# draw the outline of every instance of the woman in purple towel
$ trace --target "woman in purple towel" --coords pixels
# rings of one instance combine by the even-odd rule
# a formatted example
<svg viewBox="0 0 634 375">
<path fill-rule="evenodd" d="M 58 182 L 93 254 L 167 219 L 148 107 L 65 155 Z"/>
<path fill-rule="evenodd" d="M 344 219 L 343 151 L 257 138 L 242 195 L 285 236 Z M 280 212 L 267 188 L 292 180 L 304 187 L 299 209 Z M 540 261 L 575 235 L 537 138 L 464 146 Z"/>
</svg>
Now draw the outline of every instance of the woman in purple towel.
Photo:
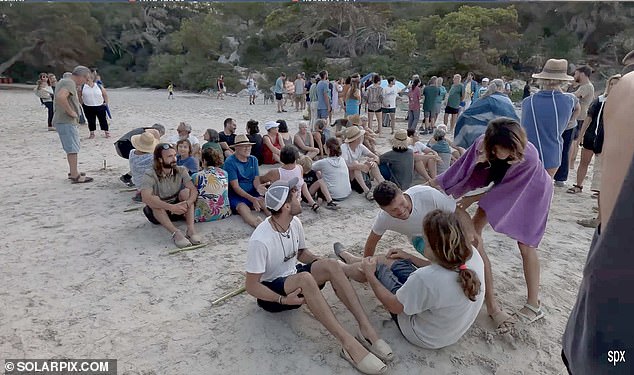
<svg viewBox="0 0 634 375">
<path fill-rule="evenodd" d="M 539 294 L 540 269 L 537 248 L 544 234 L 553 190 L 551 179 L 543 166 L 536 149 L 527 139 L 526 132 L 516 120 L 504 117 L 491 120 L 484 135 L 480 136 L 461 158 L 454 163 L 446 172 L 431 181 L 431 185 L 457 198 L 463 198 L 458 205 L 465 209 L 477 201 L 479 206 L 473 218 L 474 226 L 480 235 L 488 221 L 496 232 L 503 233 L 517 241 L 523 261 L 524 274 L 528 291 L 527 303 L 515 314 L 530 323 L 542 318 L 544 313 L 540 305 Z M 480 194 L 468 193 L 491 185 L 489 189 Z"/>
</svg>

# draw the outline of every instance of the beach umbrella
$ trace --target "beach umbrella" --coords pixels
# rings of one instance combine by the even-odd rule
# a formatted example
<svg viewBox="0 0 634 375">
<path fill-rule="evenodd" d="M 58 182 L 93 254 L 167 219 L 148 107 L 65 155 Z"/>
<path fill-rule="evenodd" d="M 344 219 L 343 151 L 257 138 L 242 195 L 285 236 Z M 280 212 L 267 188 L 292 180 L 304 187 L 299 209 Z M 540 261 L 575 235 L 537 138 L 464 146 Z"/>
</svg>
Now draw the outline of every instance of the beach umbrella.
<svg viewBox="0 0 634 375">
<path fill-rule="evenodd" d="M 406 85 L 401 82 L 397 80 L 395 80 L 395 86 L 399 91 L 405 89 L 406 87 Z M 381 81 L 381 87 L 388 87 L 388 83 L 385 79 Z"/>
<path fill-rule="evenodd" d="M 374 74 L 376 74 L 377 73 L 372 72 L 370 73 L 369 73 L 363 77 L 361 78 L 360 83 L 362 84 L 366 82 L 368 80 L 372 78 Z"/>
</svg>

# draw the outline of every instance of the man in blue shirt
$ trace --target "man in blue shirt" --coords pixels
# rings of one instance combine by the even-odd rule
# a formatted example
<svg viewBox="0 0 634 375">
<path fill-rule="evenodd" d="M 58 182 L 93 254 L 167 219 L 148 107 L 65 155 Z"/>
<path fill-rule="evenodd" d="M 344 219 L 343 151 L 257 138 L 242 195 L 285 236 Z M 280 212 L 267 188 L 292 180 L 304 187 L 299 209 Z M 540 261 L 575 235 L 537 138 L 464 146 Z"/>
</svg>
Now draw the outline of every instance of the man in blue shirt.
<svg viewBox="0 0 634 375">
<path fill-rule="evenodd" d="M 285 91 L 284 90 L 285 83 L 286 77 L 285 73 L 282 72 L 278 78 L 277 78 L 274 89 L 275 98 L 277 103 L 277 113 L 286 112 L 288 111 L 284 110 L 283 96 Z"/>
<path fill-rule="evenodd" d="M 317 119 L 327 119 L 331 110 L 331 102 L 329 85 L 328 76 L 328 72 L 324 70 L 319 73 L 320 80 L 317 86 L 317 97 L 318 101 L 317 106 Z"/>
</svg>

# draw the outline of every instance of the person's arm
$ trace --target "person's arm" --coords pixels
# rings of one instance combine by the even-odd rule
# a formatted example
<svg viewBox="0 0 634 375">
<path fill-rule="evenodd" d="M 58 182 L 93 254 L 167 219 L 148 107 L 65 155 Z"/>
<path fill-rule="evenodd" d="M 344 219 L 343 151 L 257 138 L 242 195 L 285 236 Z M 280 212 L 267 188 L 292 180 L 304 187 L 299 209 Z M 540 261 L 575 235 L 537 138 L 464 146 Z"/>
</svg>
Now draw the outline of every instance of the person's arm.
<svg viewBox="0 0 634 375">
<path fill-rule="evenodd" d="M 358 147 L 364 147 L 362 154 L 367 157 L 373 160 L 374 160 L 374 162 L 378 163 L 380 162 L 380 158 L 366 147 L 361 145 Z"/>
<path fill-rule="evenodd" d="M 369 284 L 377 298 L 390 313 L 398 315 L 403 312 L 404 306 L 398 301 L 397 297 L 384 287 L 375 275 L 376 269 L 376 258 L 364 258 L 362 262 L 362 268 Z"/>
<path fill-rule="evenodd" d="M 456 216 L 461 224 L 464 231 L 464 235 L 471 244 L 477 248 L 482 244 L 482 240 L 475 230 L 472 220 L 470 216 L 465 210 L 460 207 L 456 207 L 455 212 Z"/>
<path fill-rule="evenodd" d="M 70 95 L 69 91 L 65 88 L 61 88 L 55 96 L 55 100 L 58 105 L 62 107 L 65 113 L 69 116 L 73 118 L 79 118 L 79 116 L 72 108 L 68 99 Z"/>
<path fill-rule="evenodd" d="M 364 257 L 366 257 L 373 256 L 375 253 L 377 244 L 382 237 L 382 235 L 379 235 L 375 233 L 372 229 L 366 241 L 364 248 Z"/>
<path fill-rule="evenodd" d="M 324 100 L 327 105 L 327 111 L 330 112 L 331 112 L 331 107 L 330 100 L 326 89 L 325 91 L 324 89 L 323 94 Z"/>
<path fill-rule="evenodd" d="M 297 260 L 302 263 L 305 264 L 309 264 L 320 259 L 322 259 L 321 258 L 315 255 L 307 249 L 299 249 L 298 251 Z"/>
<path fill-rule="evenodd" d="M 275 147 L 272 143 L 269 136 L 265 136 L 264 138 L 263 136 L 263 142 L 266 147 L 274 154 L 276 155 L 280 155 L 280 150 Z"/>
<path fill-rule="evenodd" d="M 468 196 L 463 196 L 457 204 L 457 206 L 465 210 L 469 208 L 472 204 L 479 201 L 486 192 L 480 194 Z"/>
<path fill-rule="evenodd" d="M 190 192 L 189 198 L 184 202 L 186 202 L 188 207 L 194 205 L 198 197 L 198 191 L 196 187 L 194 185 L 192 179 L 188 177 L 184 179 L 184 187 L 188 189 Z"/>
<path fill-rule="evenodd" d="M 263 285 L 260 281 L 262 274 L 257 274 L 246 272 L 245 288 L 247 293 L 256 298 L 266 301 L 279 303 L 285 305 L 300 305 L 304 303 L 304 299 L 299 297 L 298 294 L 301 293 L 301 289 L 299 288 L 286 296 L 279 295 L 267 287 Z"/>
<path fill-rule="evenodd" d="M 218 142 L 221 147 L 223 150 L 224 151 L 230 150 L 230 148 L 226 141 L 221 141 L 219 142 Z"/>
<path fill-rule="evenodd" d="M 302 184 L 301 192 L 302 196 L 306 199 L 309 205 L 313 206 L 316 204 L 317 204 L 310 193 L 308 187 L 306 183 Z"/>
<path fill-rule="evenodd" d="M 257 208 L 256 211 L 259 211 L 259 202 L 256 197 L 254 197 L 243 190 L 240 186 L 237 179 L 235 180 L 231 180 L 229 183 L 234 192 L 235 193 L 251 202 L 254 206 L 254 208 Z"/>
<path fill-rule="evenodd" d="M 299 149 L 306 152 L 310 151 L 309 149 L 302 138 L 299 134 L 296 134 L 294 137 L 294 145 Z"/>
<path fill-rule="evenodd" d="M 583 138 L 592 120 L 591 117 L 588 116 L 584 119 L 581 130 L 579 134 L 579 139 L 583 140 Z"/>
<path fill-rule="evenodd" d="M 109 99 L 106 91 L 104 87 L 103 86 L 99 86 L 101 90 L 104 101 L 104 104 L 107 105 L 109 104 Z"/>
<path fill-rule="evenodd" d="M 161 200 L 158 196 L 154 195 L 151 189 L 141 189 L 141 193 L 142 201 L 152 209 L 161 209 L 169 211 L 175 214 L 182 214 L 186 213 L 188 209 L 188 205 L 184 202 L 180 202 L 176 204 L 170 204 Z"/>
</svg>

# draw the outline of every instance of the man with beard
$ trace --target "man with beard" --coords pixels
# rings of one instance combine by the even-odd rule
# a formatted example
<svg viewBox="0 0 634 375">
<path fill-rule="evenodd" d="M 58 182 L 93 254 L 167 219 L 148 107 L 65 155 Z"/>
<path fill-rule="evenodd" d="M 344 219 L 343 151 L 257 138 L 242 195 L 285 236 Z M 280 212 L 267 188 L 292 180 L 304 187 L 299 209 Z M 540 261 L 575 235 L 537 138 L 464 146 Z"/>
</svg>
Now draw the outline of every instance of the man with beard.
<svg viewBox="0 0 634 375">
<path fill-rule="evenodd" d="M 589 77 L 592 75 L 592 68 L 586 65 L 576 68 L 574 75 L 574 81 L 578 85 L 577 89 L 573 94 L 578 98 L 581 109 L 577 117 L 577 126 L 573 135 L 574 141 L 569 161 L 569 168 L 574 170 L 574 164 L 580 144 L 582 140 L 579 136 L 585 118 L 586 118 L 588 109 L 591 103 L 594 99 L 594 87 Z"/>
<path fill-rule="evenodd" d="M 194 216 L 195 204 L 198 194 L 197 189 L 193 184 L 187 169 L 181 166 L 177 166 L 176 159 L 176 151 L 170 143 L 159 143 L 154 150 L 154 159 L 153 168 L 147 171 L 140 186 L 142 201 L 146 204 L 143 211 L 148 220 L 154 224 L 163 226 L 170 234 L 177 247 L 181 248 L 201 243 L 202 239 L 196 232 L 194 226 Z M 173 224 L 174 220 L 186 220 L 187 230 L 185 234 Z"/>
<path fill-rule="evenodd" d="M 234 151 L 230 148 L 234 145 L 236 136 L 235 132 L 237 127 L 236 121 L 231 118 L 226 118 L 223 124 L 224 128 L 222 132 L 219 133 L 219 143 L 224 153 L 225 159 L 232 155 Z"/>
</svg>

